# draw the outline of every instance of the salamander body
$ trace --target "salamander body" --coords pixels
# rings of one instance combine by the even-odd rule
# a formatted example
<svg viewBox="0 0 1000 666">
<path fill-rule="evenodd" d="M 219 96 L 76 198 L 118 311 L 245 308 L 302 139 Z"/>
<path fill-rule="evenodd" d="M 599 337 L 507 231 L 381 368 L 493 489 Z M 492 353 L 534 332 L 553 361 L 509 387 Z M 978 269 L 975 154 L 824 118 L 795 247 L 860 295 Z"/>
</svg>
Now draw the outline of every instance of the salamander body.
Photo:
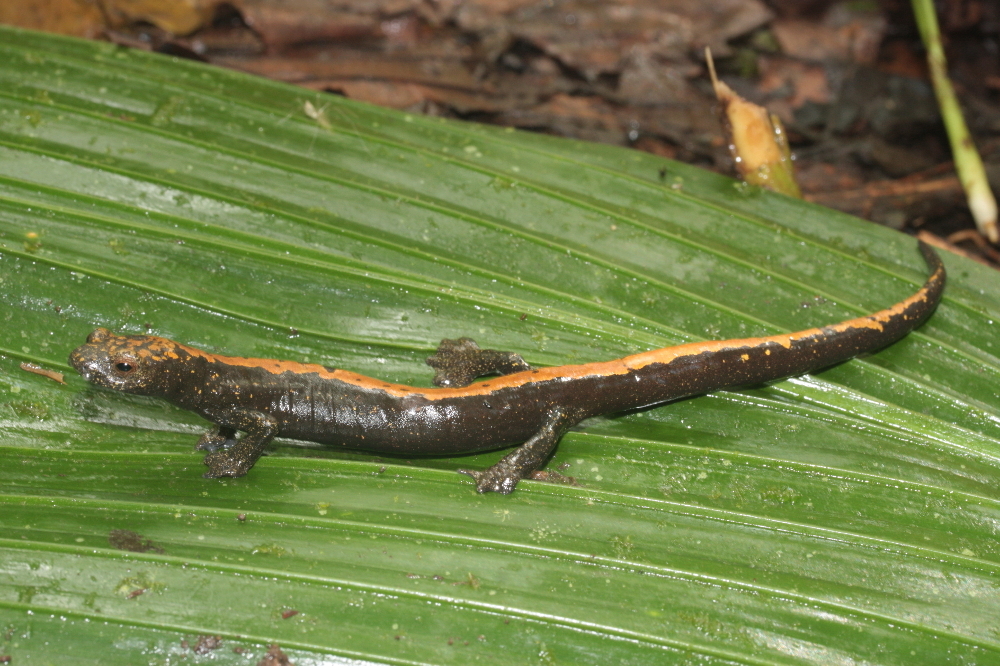
<svg viewBox="0 0 1000 666">
<path fill-rule="evenodd" d="M 486 471 L 459 470 L 475 478 L 478 492 L 511 492 L 519 480 L 535 473 L 546 461 L 561 436 L 578 422 L 596 415 L 644 407 L 716 390 L 762 383 L 814 371 L 890 345 L 924 322 L 937 307 L 945 282 L 945 270 L 936 253 L 922 242 L 919 247 L 932 273 L 922 288 L 909 298 L 880 312 L 824 327 L 766 337 L 693 343 L 649 351 L 612 361 L 545 368 L 531 368 L 518 354 L 481 349 L 471 339 L 444 340 L 435 355 L 426 360 L 436 369 L 435 388 L 420 388 L 390 383 L 342 370 L 297 362 L 221 356 L 155 336 L 120 336 L 100 327 L 70 357 L 71 364 L 91 383 L 106 388 L 162 398 L 195 412 L 216 425 L 199 439 L 197 448 L 208 451 L 206 477 L 244 476 L 276 435 L 388 454 L 452 454 L 490 450 L 513 444 L 521 445 Z M 500 373 L 475 383 L 477 377 Z"/>
</svg>

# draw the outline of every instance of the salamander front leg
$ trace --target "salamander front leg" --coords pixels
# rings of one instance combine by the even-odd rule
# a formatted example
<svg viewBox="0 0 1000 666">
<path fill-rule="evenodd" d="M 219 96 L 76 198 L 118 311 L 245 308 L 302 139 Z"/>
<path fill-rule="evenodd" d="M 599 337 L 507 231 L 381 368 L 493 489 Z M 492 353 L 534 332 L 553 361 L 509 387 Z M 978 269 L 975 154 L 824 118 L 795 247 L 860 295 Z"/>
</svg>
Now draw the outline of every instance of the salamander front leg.
<svg viewBox="0 0 1000 666">
<path fill-rule="evenodd" d="M 526 442 L 492 466 L 482 471 L 463 469 L 457 470 L 475 479 L 477 492 L 481 493 L 492 492 L 508 494 L 513 491 L 519 480 L 528 476 L 544 464 L 551 454 L 562 435 L 580 420 L 566 409 L 557 407 L 550 410 L 547 419 L 541 429 Z"/>
<path fill-rule="evenodd" d="M 210 419 L 218 424 L 218 434 L 206 444 L 213 445 L 228 431 L 234 434 L 236 430 L 245 432 L 245 436 L 226 449 L 209 453 L 203 460 L 210 470 L 203 475 L 206 478 L 231 477 L 239 477 L 245 475 L 263 453 L 268 443 L 276 436 L 278 429 L 276 420 L 268 414 L 244 409 L 230 409 L 207 414 Z M 211 438 L 214 433 L 210 432 L 201 439 Z"/>
<path fill-rule="evenodd" d="M 213 428 L 205 432 L 199 439 L 195 447 L 196 450 L 201 450 L 211 452 L 232 447 L 236 442 L 236 430 L 232 428 L 216 425 Z"/>
<path fill-rule="evenodd" d="M 508 374 L 532 369 L 519 354 L 486 349 L 481 349 L 474 340 L 464 337 L 456 340 L 443 339 L 434 355 L 426 359 L 427 364 L 435 368 L 436 373 L 432 383 L 441 387 L 460 387 L 469 385 L 478 377 L 495 374 Z"/>
</svg>

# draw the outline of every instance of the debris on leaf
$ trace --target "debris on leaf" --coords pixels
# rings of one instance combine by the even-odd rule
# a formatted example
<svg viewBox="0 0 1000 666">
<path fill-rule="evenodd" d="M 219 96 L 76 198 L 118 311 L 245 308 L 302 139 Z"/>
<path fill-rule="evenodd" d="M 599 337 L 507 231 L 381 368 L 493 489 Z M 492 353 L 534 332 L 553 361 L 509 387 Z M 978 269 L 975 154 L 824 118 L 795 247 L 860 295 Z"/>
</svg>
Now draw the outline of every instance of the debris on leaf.
<svg viewBox="0 0 1000 666">
<path fill-rule="evenodd" d="M 281 650 L 277 644 L 273 644 L 269 646 L 267 654 L 258 662 L 256 666 L 294 666 L 287 656 Z"/>
<path fill-rule="evenodd" d="M 61 384 L 65 384 L 63 373 L 47 369 L 44 368 L 36 364 L 28 362 L 22 362 L 19 367 L 25 371 L 47 377 Z"/>
<path fill-rule="evenodd" d="M 325 114 L 325 106 L 318 109 L 308 100 L 304 102 L 304 113 L 313 120 L 325 130 L 331 130 L 332 126 Z"/>
<path fill-rule="evenodd" d="M 39 233 L 33 231 L 31 232 L 27 232 L 24 236 L 24 249 L 28 252 L 36 252 L 42 247 L 41 239 Z"/>
<path fill-rule="evenodd" d="M 212 651 L 221 648 L 223 643 L 221 636 L 200 635 L 196 643 L 193 648 L 193 652 L 200 655 L 207 654 Z"/>
<path fill-rule="evenodd" d="M 162 554 L 164 550 L 149 539 L 144 539 L 142 535 L 130 530 L 118 529 L 110 531 L 108 539 L 110 545 L 116 549 L 142 553 L 150 551 Z"/>
</svg>

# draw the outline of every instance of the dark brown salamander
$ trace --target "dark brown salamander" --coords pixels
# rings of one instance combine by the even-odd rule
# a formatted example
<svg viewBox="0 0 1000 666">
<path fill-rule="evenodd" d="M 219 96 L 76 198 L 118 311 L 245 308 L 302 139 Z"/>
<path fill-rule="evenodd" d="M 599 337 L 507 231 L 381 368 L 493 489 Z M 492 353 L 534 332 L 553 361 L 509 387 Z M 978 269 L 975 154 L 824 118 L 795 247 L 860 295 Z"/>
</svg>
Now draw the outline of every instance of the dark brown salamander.
<svg viewBox="0 0 1000 666">
<path fill-rule="evenodd" d="M 542 467 L 564 432 L 587 417 L 643 407 L 716 390 L 756 384 L 814 371 L 884 347 L 905 335 L 930 317 L 941 297 L 946 274 L 938 255 L 922 242 L 919 247 L 932 273 L 923 287 L 909 298 L 883 311 L 825 327 L 759 338 L 693 343 L 650 351 L 607 362 L 533 369 L 518 354 L 479 349 L 471 339 L 445 340 L 428 363 L 437 369 L 436 388 L 419 388 L 385 382 L 347 371 L 296 362 L 220 356 L 154 336 L 119 336 L 99 327 L 69 358 L 73 366 L 94 385 L 131 393 L 160 397 L 200 415 L 217 425 L 201 437 L 196 448 L 207 451 L 208 478 L 246 475 L 275 435 L 344 446 L 355 449 L 396 454 L 453 454 L 482 451 L 522 442 L 519 447 L 485 471 L 459 470 L 474 477 L 478 491 L 510 493 L 519 481 Z M 472 384 L 476 377 L 497 373 L 501 376 Z"/>
</svg>

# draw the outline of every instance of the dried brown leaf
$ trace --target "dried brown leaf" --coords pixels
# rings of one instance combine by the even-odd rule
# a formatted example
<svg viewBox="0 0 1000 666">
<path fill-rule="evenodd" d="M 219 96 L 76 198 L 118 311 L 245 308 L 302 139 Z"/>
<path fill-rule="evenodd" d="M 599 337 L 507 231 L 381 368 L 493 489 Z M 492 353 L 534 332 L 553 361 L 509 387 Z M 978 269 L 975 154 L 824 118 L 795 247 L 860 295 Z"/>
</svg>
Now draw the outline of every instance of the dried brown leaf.
<svg viewBox="0 0 1000 666">
<path fill-rule="evenodd" d="M 0 3 L 0 24 L 12 25 L 24 28 L 89 38 L 99 35 L 105 25 L 104 17 L 96 0 L 33 0 L 29 2 L 5 0 Z"/>
<path fill-rule="evenodd" d="M 112 24 L 116 26 L 146 21 L 174 35 L 187 35 L 207 25 L 214 14 L 218 0 L 102 0 L 103 7 Z"/>
</svg>

